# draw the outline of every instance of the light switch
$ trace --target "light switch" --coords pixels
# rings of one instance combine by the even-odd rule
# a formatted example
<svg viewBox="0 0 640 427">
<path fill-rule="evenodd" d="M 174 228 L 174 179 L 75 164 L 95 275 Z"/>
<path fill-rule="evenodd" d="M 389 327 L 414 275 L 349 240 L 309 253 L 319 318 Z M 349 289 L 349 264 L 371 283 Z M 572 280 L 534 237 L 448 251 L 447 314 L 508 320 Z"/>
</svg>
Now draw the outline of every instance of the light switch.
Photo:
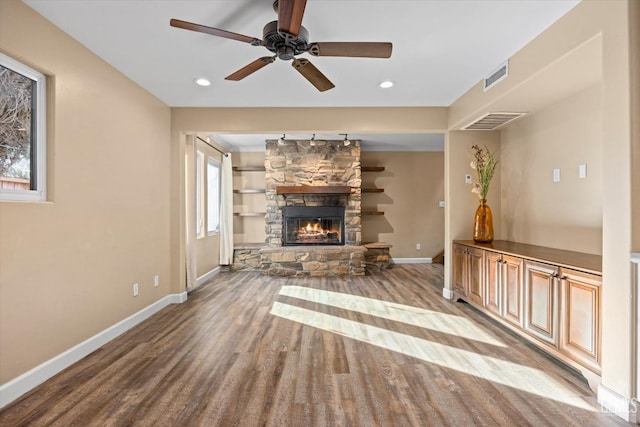
<svg viewBox="0 0 640 427">
<path fill-rule="evenodd" d="M 586 178 L 587 174 L 587 165 L 585 164 L 579 164 L 579 178 Z"/>
<path fill-rule="evenodd" d="M 468 175 L 465 175 L 465 183 L 467 184 L 471 184 L 472 182 L 472 176 L 470 174 L 466 174 Z"/>
<path fill-rule="evenodd" d="M 445 201 L 439 201 L 439 206 L 440 208 L 444 208 L 445 206 Z"/>
<path fill-rule="evenodd" d="M 555 168 L 554 170 L 553 168 L 553 182 L 555 183 L 559 183 L 560 181 L 560 170 L 559 168 Z"/>
</svg>

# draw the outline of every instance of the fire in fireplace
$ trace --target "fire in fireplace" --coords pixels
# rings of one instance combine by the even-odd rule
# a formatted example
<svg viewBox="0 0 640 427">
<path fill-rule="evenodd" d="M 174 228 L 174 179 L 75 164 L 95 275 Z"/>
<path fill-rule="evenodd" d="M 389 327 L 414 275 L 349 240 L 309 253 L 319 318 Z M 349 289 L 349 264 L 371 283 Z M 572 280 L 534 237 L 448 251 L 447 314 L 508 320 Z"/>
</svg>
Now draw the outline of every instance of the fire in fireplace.
<svg viewBox="0 0 640 427">
<path fill-rule="evenodd" d="M 283 225 L 282 242 L 284 246 L 295 245 L 344 245 L 344 207 L 322 206 L 317 207 L 303 206 L 291 206 L 289 207 L 283 207 Z"/>
</svg>

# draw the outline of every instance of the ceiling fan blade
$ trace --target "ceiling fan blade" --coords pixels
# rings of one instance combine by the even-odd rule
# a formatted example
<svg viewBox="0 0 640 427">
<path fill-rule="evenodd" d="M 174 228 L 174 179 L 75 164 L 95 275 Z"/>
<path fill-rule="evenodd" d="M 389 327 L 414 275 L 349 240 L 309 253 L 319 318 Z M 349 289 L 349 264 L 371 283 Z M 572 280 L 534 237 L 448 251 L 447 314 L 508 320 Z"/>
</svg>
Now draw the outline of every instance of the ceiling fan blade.
<svg viewBox="0 0 640 427">
<path fill-rule="evenodd" d="M 313 85 L 320 91 L 323 92 L 327 90 L 331 89 L 336 86 L 314 66 L 311 62 L 306 59 L 302 58 L 297 58 L 292 62 L 292 66 L 301 74 Z"/>
<path fill-rule="evenodd" d="M 225 80 L 239 81 L 269 64 L 275 61 L 275 57 L 261 57 L 235 72 L 225 78 Z"/>
<path fill-rule="evenodd" d="M 282 32 L 298 36 L 299 34 L 305 7 L 306 5 L 306 0 L 278 0 L 278 32 Z"/>
<path fill-rule="evenodd" d="M 392 43 L 386 42 L 324 42 L 320 43 L 312 43 L 307 51 L 314 56 L 358 57 L 381 58 L 390 58 L 392 51 Z"/>
<path fill-rule="evenodd" d="M 192 31 L 204 33 L 216 36 L 239 41 L 248 43 L 255 46 L 265 45 L 263 41 L 257 38 L 235 33 L 220 29 L 206 26 L 189 22 L 176 19 L 171 19 L 169 24 L 173 27 L 179 28 Z"/>
</svg>

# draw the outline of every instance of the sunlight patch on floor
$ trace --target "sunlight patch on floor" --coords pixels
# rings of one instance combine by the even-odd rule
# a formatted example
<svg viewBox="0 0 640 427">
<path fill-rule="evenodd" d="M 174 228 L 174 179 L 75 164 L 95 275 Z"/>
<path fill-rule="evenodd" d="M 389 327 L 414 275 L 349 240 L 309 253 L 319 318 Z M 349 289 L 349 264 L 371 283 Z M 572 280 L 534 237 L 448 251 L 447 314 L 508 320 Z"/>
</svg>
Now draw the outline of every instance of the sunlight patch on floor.
<svg viewBox="0 0 640 427">
<path fill-rule="evenodd" d="M 593 411 L 597 410 L 577 395 L 577 391 L 567 387 L 552 378 L 541 370 L 461 349 L 346 319 L 291 305 L 275 302 L 271 310 L 270 314 L 377 346 L 447 368 L 452 369 L 490 381 L 586 410 Z"/>
<path fill-rule="evenodd" d="M 463 317 L 396 303 L 348 294 L 296 286 L 283 286 L 279 293 L 286 296 L 322 304 L 391 320 L 473 340 L 500 347 L 506 347 L 506 345 L 475 325 L 472 321 Z"/>
</svg>

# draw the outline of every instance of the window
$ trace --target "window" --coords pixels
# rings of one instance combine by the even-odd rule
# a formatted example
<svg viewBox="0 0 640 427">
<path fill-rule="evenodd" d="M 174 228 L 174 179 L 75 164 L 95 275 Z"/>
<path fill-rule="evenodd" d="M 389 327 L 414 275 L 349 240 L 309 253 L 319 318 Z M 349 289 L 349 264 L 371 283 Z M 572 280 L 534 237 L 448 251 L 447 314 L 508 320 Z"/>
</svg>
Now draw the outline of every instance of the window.
<svg viewBox="0 0 640 427">
<path fill-rule="evenodd" d="M 202 202 L 203 196 L 203 175 L 202 166 L 204 157 L 203 152 L 197 151 L 196 158 L 196 234 L 199 238 L 204 236 L 203 229 L 203 215 L 204 217 L 203 208 L 204 206 Z"/>
<path fill-rule="evenodd" d="M 5 55 L 0 53 L 0 200 L 46 201 L 46 79 L 44 75 Z"/>
<path fill-rule="evenodd" d="M 219 232 L 220 204 L 220 170 L 218 162 L 211 158 L 208 158 L 207 169 L 207 232 L 211 234 Z"/>
</svg>

